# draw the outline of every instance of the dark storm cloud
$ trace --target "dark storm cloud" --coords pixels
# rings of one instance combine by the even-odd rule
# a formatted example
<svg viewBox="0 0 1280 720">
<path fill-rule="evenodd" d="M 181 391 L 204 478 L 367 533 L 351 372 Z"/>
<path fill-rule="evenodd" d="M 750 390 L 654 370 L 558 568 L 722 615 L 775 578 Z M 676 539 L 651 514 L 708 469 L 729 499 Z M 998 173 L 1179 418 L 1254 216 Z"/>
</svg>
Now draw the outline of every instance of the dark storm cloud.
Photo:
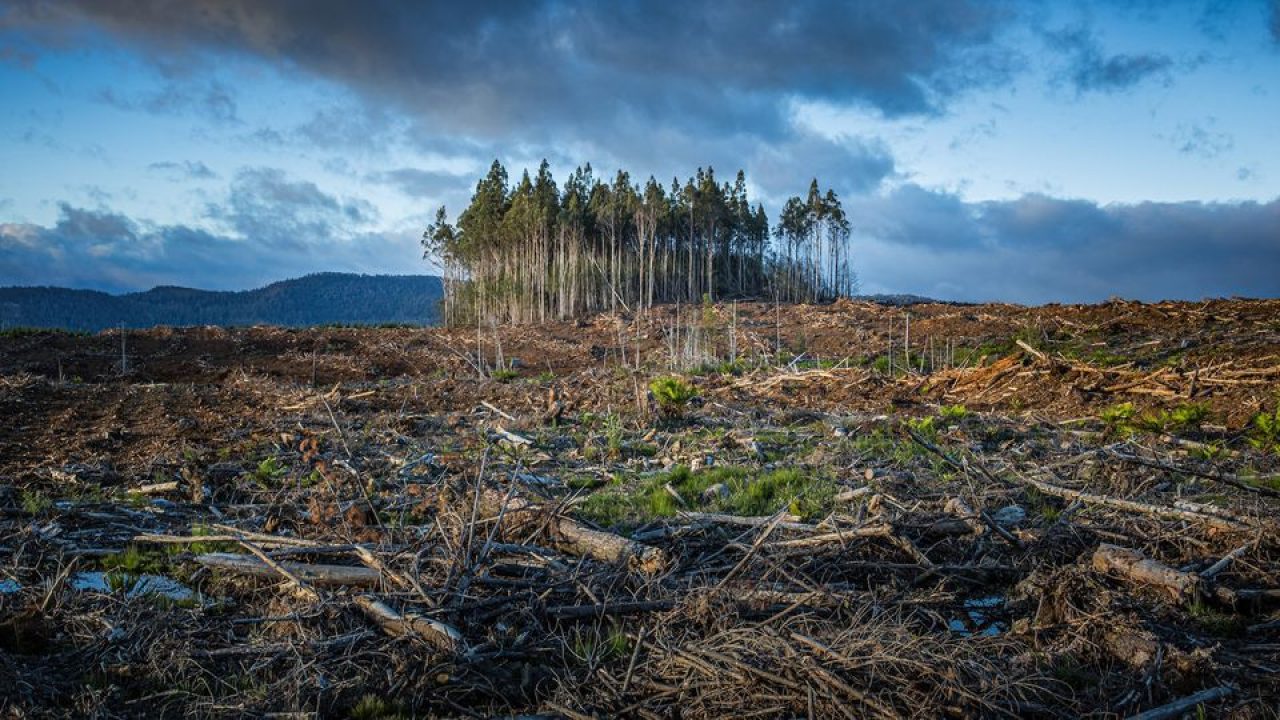
<svg viewBox="0 0 1280 720">
<path fill-rule="evenodd" d="M 1099 206 L 1091 202 L 1030 195 L 1008 202 L 964 203 L 955 196 L 907 185 L 884 197 L 859 199 L 850 207 L 856 233 L 864 240 L 860 272 L 868 289 L 918 293 L 946 299 L 995 300 L 1036 303 L 1059 301 L 1101 301 L 1113 295 L 1149 300 L 1234 295 L 1280 297 L 1280 199 L 1267 203 L 1149 203 Z"/>
<path fill-rule="evenodd" d="M 1002 81 L 1013 68 L 1013 56 L 994 41 L 1012 13 L 1005 4 L 964 0 L 925 0 L 900 5 L 867 0 L 858 2 L 726 3 L 717 1 L 596 3 L 585 0 L 558 2 L 448 3 L 220 0 L 177 2 L 170 0 L 66 0 L 15 5 L 6 22 L 48 34 L 65 34 L 75 25 L 101 28 L 142 48 L 171 66 L 184 60 L 195 66 L 222 52 L 250 56 L 329 79 L 451 129 L 493 135 L 516 129 L 536 134 L 546 124 L 583 129 L 632 115 L 667 124 L 725 131 L 777 132 L 786 125 L 780 101 L 796 95 L 867 104 L 889 115 L 936 112 L 952 96 L 976 85 Z"/>
<path fill-rule="evenodd" d="M 182 179 L 203 180 L 217 179 L 218 175 L 202 162 L 196 161 L 186 161 L 180 162 L 166 161 L 152 163 L 147 166 L 149 170 L 163 173 L 170 177 Z"/>
<path fill-rule="evenodd" d="M 1088 29 L 1077 28 L 1045 34 L 1050 46 L 1065 54 L 1069 60 L 1069 65 L 1063 72 L 1063 77 L 1078 93 L 1095 92 L 1111 93 L 1127 90 L 1150 78 L 1159 77 L 1168 80 L 1175 63 L 1169 56 L 1157 53 L 1106 55 L 1100 48 L 1096 39 Z"/>
</svg>

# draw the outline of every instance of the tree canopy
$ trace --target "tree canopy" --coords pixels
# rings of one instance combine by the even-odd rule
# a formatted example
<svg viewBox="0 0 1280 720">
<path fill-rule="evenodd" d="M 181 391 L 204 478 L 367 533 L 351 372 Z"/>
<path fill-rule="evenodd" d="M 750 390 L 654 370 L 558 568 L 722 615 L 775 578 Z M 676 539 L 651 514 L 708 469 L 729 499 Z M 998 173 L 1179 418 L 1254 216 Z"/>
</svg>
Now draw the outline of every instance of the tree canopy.
<svg viewBox="0 0 1280 720">
<path fill-rule="evenodd" d="M 663 302 L 698 302 L 705 298 L 767 297 L 785 301 L 819 302 L 857 291 L 850 250 L 850 224 L 833 189 L 823 191 L 815 178 L 806 197 L 790 197 L 772 231 L 763 206 L 748 199 L 746 175 L 740 170 L 732 182 L 719 182 L 712 168 L 700 169 L 683 183 L 674 177 L 668 189 L 651 176 L 642 185 L 620 169 L 609 182 L 596 177 L 590 164 L 575 169 L 559 187 L 544 159 L 533 177 L 526 171 L 513 186 L 503 165 L 495 159 L 455 224 L 449 224 L 447 210 L 442 206 L 422 237 L 425 255 L 441 265 L 445 283 L 444 316 L 447 323 L 502 322 L 531 323 L 605 310 L 644 309 Z"/>
</svg>

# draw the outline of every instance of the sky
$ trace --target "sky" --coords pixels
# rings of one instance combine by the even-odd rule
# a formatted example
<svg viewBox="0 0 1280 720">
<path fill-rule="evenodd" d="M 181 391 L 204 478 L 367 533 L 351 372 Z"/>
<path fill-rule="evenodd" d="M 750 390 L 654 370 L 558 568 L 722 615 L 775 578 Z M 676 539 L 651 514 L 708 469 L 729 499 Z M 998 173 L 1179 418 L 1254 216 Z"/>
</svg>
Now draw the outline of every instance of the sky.
<svg viewBox="0 0 1280 720">
<path fill-rule="evenodd" d="M 312 272 L 431 273 L 418 240 L 440 204 L 456 217 L 493 158 L 515 175 L 546 157 L 559 180 L 584 162 L 608 177 L 617 168 L 665 182 L 711 166 L 724 178 L 744 168 L 750 192 L 773 216 L 788 196 L 805 192 L 812 177 L 839 193 L 852 223 L 855 261 L 864 293 L 912 293 L 951 300 L 1035 303 L 1280 295 L 1280 0 L 1019 2 L 952 0 L 815 2 L 583 0 L 471 3 L 316 0 L 0 0 L 0 285 L 54 285 L 125 292 L 162 285 L 241 290 Z"/>
</svg>

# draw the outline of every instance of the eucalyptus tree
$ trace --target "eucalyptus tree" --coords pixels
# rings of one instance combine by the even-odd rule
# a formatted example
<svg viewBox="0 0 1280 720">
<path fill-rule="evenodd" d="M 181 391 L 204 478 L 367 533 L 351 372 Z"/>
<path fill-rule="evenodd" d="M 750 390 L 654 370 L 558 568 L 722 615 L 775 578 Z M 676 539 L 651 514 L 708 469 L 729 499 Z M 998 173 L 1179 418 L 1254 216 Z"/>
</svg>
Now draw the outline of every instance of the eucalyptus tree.
<svg viewBox="0 0 1280 720">
<path fill-rule="evenodd" d="M 423 235 L 424 252 L 437 260 L 445 276 L 445 319 L 452 324 L 484 322 L 538 322 L 604 310 L 643 310 L 662 302 L 698 302 L 704 298 L 774 296 L 786 301 L 819 301 L 852 291 L 854 284 L 849 248 L 850 225 L 833 190 L 822 192 L 815 179 L 805 198 L 788 198 L 771 239 L 769 221 L 762 204 L 750 202 L 745 174 L 739 170 L 732 182 L 719 183 L 712 168 L 700 169 L 683 183 L 676 177 L 668 189 L 651 176 L 642 186 L 620 169 L 608 183 L 596 178 L 590 164 L 577 168 L 558 186 L 545 159 L 532 178 L 526 170 L 512 188 L 505 168 L 496 160 L 477 184 L 470 202 L 452 226 L 443 207 Z"/>
</svg>

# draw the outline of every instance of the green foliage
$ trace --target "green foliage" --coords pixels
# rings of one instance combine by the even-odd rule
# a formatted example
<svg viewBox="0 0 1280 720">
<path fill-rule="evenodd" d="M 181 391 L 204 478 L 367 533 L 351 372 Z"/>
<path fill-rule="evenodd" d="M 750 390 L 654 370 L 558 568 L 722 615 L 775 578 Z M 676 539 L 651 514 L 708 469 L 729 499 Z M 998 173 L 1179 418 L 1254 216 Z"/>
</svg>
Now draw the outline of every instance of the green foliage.
<svg viewBox="0 0 1280 720">
<path fill-rule="evenodd" d="M 1187 605 L 1188 614 L 1203 631 L 1211 635 L 1220 637 L 1237 638 L 1245 635 L 1247 623 L 1239 616 L 1234 613 L 1225 612 L 1211 605 L 1201 598 L 1197 598 Z"/>
<path fill-rule="evenodd" d="M 1181 432 L 1197 428 L 1209 414 L 1209 407 L 1201 402 L 1180 405 L 1172 410 L 1161 410 L 1145 413 L 1138 418 L 1137 426 L 1145 431 L 1162 433 Z"/>
<path fill-rule="evenodd" d="M 939 411 L 939 416 L 946 420 L 959 421 L 967 417 L 970 413 L 964 405 L 960 404 L 942 405 Z"/>
<path fill-rule="evenodd" d="M 919 418 L 909 418 L 905 421 L 907 426 L 924 439 L 930 442 L 936 442 L 938 437 L 938 432 L 934 417 L 930 416 Z"/>
<path fill-rule="evenodd" d="M 405 717 L 403 710 L 399 704 L 374 694 L 366 694 L 350 709 L 350 720 L 399 720 Z"/>
<path fill-rule="evenodd" d="M 615 459 L 621 457 L 623 449 L 623 427 L 621 418 L 617 413 L 611 412 L 605 416 L 604 425 L 607 448 L 610 457 Z"/>
<path fill-rule="evenodd" d="M 167 561 L 163 553 L 143 551 L 135 545 L 130 544 L 121 552 L 106 556 L 102 560 L 102 567 L 106 570 L 136 575 L 146 573 L 162 573 L 167 566 Z"/>
<path fill-rule="evenodd" d="M 1114 405 L 1103 409 L 1099 415 L 1100 419 L 1109 426 L 1115 426 L 1130 420 L 1136 415 L 1136 409 L 1133 404 L 1129 402 Z"/>
<path fill-rule="evenodd" d="M 520 374 L 517 370 L 509 368 L 500 368 L 493 370 L 490 374 L 490 378 L 504 383 L 519 378 Z"/>
<path fill-rule="evenodd" d="M 741 467 L 711 468 L 693 472 L 682 465 L 668 472 L 653 476 L 633 490 L 615 489 L 598 491 L 577 508 L 580 515 L 603 526 L 642 523 L 658 518 L 674 516 L 683 509 L 728 513 L 751 516 L 770 515 L 782 509 L 805 518 L 816 515 L 829 506 L 837 487 L 829 479 L 808 475 L 796 469 L 782 469 L 764 473 Z M 726 491 L 704 500 L 703 493 L 715 485 L 723 485 Z M 668 486 L 680 496 L 680 501 L 668 490 Z"/>
<path fill-rule="evenodd" d="M 1180 405 L 1171 410 L 1164 409 L 1149 411 L 1139 414 L 1132 403 L 1126 402 L 1104 409 L 1098 416 L 1106 424 L 1108 433 L 1124 437 L 1132 436 L 1140 432 L 1167 433 L 1183 432 L 1195 429 L 1209 416 L 1209 407 L 1202 403 L 1189 403 Z"/>
<path fill-rule="evenodd" d="M 1264 452 L 1280 454 L 1280 404 L 1276 409 L 1269 413 L 1264 411 L 1254 417 L 1251 424 L 1249 441 L 1252 446 Z"/>
<path fill-rule="evenodd" d="M 578 628 L 571 632 L 566 648 L 574 660 L 582 664 L 590 666 L 627 657 L 632 649 L 631 641 L 621 627 L 614 625 L 607 629 L 592 627 Z"/>
<path fill-rule="evenodd" d="M 683 415 L 687 405 L 696 395 L 696 389 L 678 376 L 662 376 L 651 381 L 649 388 L 657 404 L 662 415 L 669 418 L 679 418 Z"/>
<path fill-rule="evenodd" d="M 261 486 L 265 488 L 269 487 L 286 474 L 287 471 L 275 456 L 270 456 L 260 461 L 253 473 L 253 479 Z"/>
<path fill-rule="evenodd" d="M 716 375 L 731 376 L 735 377 L 740 376 L 752 367 L 744 358 L 739 358 L 735 360 L 726 360 L 715 363 L 707 363 L 699 366 L 690 371 L 693 375 L 700 376 Z"/>
<path fill-rule="evenodd" d="M 53 506 L 52 500 L 39 490 L 23 490 L 20 495 L 20 503 L 23 510 L 27 513 L 33 515 L 41 515 Z"/>
</svg>

